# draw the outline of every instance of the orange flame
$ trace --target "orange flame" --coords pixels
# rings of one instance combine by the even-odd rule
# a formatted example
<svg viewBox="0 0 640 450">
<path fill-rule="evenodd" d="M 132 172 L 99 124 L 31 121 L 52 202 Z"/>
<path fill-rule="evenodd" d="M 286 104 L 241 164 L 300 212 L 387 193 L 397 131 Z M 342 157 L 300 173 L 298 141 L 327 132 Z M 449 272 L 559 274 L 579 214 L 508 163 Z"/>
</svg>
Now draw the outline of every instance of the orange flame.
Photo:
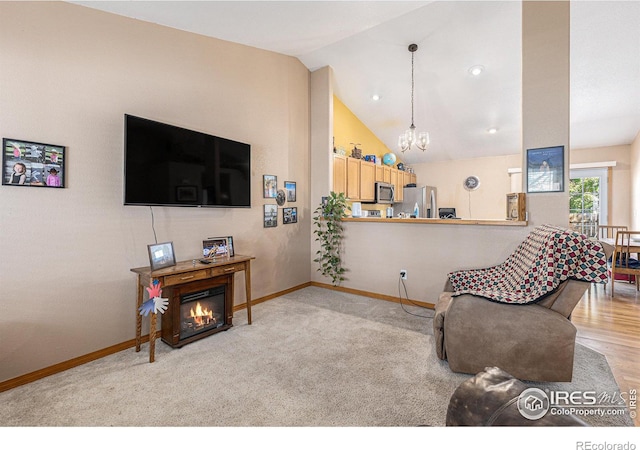
<svg viewBox="0 0 640 450">
<path fill-rule="evenodd" d="M 190 309 L 190 317 L 193 318 L 196 324 L 201 325 L 205 324 L 206 321 L 207 325 L 213 318 L 213 311 L 206 308 L 203 309 L 200 303 L 197 301 L 195 312 L 193 308 Z"/>
</svg>

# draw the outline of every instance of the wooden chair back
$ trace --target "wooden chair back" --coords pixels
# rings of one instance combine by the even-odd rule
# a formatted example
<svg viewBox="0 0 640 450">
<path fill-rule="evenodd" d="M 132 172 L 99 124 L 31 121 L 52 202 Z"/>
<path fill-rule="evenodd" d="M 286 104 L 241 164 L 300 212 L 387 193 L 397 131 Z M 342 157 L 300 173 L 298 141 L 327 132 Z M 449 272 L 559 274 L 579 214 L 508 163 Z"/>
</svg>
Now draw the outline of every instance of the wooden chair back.
<svg viewBox="0 0 640 450">
<path fill-rule="evenodd" d="M 629 227 L 625 226 L 603 225 L 598 225 L 598 239 L 615 239 L 617 231 L 627 231 Z"/>
<path fill-rule="evenodd" d="M 616 232 L 615 246 L 611 264 L 612 292 L 612 297 L 614 294 L 615 274 L 624 274 L 629 275 L 629 281 L 635 281 L 636 289 L 640 291 L 640 257 L 640 231 L 630 231 L 622 230 Z M 634 280 L 630 279 L 633 274 Z"/>
</svg>

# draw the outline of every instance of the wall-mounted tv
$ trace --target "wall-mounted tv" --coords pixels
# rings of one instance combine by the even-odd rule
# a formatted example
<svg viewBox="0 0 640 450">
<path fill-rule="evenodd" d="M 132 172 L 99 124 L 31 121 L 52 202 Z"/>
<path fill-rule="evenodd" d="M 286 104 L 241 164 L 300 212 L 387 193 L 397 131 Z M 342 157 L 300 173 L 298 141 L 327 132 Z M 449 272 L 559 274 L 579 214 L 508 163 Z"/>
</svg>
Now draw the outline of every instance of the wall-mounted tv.
<svg viewBox="0 0 640 450">
<path fill-rule="evenodd" d="M 250 147 L 251 145 L 131 115 L 125 114 L 124 205 L 214 207 L 250 207 L 251 194 Z"/>
</svg>

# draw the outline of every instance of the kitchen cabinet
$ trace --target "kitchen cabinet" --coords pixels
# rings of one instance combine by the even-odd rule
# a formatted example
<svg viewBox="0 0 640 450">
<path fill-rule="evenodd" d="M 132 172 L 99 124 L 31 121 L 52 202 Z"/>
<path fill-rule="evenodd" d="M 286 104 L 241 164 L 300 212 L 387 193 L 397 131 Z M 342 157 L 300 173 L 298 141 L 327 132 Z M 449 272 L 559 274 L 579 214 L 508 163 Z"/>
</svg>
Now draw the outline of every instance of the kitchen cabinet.
<svg viewBox="0 0 640 450">
<path fill-rule="evenodd" d="M 391 173 L 393 169 L 389 166 L 383 165 L 376 165 L 375 170 L 376 170 L 375 177 L 375 181 L 377 182 L 381 182 L 390 183 L 391 181 Z"/>
<path fill-rule="evenodd" d="M 372 162 L 368 162 L 363 160 L 359 160 L 360 164 L 360 201 L 375 201 L 375 198 L 376 164 Z"/>
<path fill-rule="evenodd" d="M 334 155 L 333 166 L 333 191 L 337 193 L 342 193 L 346 194 L 347 180 L 347 157 L 343 155 Z"/>
<path fill-rule="evenodd" d="M 347 168 L 346 191 L 346 195 L 347 199 L 356 201 L 360 199 L 360 178 L 361 160 L 349 157 L 347 159 Z"/>
<path fill-rule="evenodd" d="M 415 174 L 412 174 L 407 172 L 402 172 L 401 170 L 402 176 L 402 180 L 403 178 L 402 185 L 403 187 L 411 183 L 415 183 L 415 178 L 416 180 Z"/>
<path fill-rule="evenodd" d="M 403 202 L 403 197 L 402 172 L 395 169 L 390 169 L 390 184 L 394 185 L 395 190 L 394 191 L 394 202 Z"/>
<path fill-rule="evenodd" d="M 410 182 L 415 182 L 415 174 L 410 174 L 384 165 L 381 166 L 374 163 L 341 155 L 334 154 L 333 158 L 333 191 L 337 193 L 343 192 L 349 201 L 375 202 L 375 182 L 384 182 L 389 183 L 395 186 L 395 201 L 399 202 L 403 201 L 403 194 L 402 187 Z M 414 177 L 412 181 L 411 175 Z"/>
</svg>

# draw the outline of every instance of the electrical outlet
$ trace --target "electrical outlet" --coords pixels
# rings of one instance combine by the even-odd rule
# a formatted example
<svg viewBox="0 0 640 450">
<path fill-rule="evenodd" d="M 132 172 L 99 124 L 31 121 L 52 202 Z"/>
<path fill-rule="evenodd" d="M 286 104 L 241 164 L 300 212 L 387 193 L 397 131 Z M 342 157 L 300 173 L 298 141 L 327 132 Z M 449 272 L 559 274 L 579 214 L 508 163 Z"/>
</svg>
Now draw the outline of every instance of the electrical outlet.
<svg viewBox="0 0 640 450">
<path fill-rule="evenodd" d="M 407 280 L 407 270 L 403 269 L 400 270 L 400 275 L 401 279 L 406 280 Z"/>
</svg>

